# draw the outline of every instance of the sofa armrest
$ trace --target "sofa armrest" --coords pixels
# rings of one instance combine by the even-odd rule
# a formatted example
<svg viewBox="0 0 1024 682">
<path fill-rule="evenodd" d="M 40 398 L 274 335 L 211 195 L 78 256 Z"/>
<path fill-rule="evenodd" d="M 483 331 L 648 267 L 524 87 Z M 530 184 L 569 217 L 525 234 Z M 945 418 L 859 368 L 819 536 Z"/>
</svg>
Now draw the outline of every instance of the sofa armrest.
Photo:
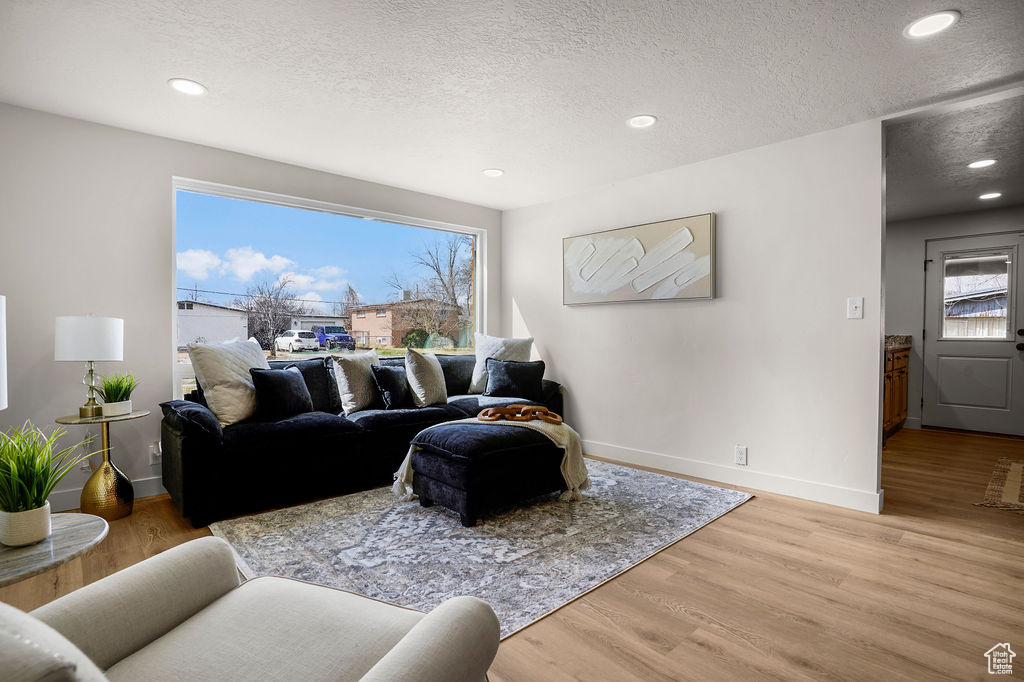
<svg viewBox="0 0 1024 682">
<path fill-rule="evenodd" d="M 115 663 L 149 644 L 194 615 L 239 584 L 239 576 L 231 547 L 224 541 L 215 537 L 204 537 L 177 546 L 59 598 L 33 611 L 32 615 L 54 628 L 74 644 L 102 669 L 106 670 Z"/>
<path fill-rule="evenodd" d="M 198 403 L 186 400 L 175 400 L 166 402 L 160 404 L 164 415 L 164 421 L 174 430 L 187 435 L 192 435 L 213 439 L 220 443 L 223 437 L 223 431 L 218 419 L 209 408 Z"/>
<path fill-rule="evenodd" d="M 422 619 L 382 658 L 361 678 L 361 682 L 448 682 L 452 680 L 483 680 L 497 652 L 500 630 L 498 619 L 489 605 L 475 597 L 461 596 L 446 600 Z"/>
<path fill-rule="evenodd" d="M 564 403 L 561 384 L 552 380 L 542 379 L 542 403 L 552 411 L 563 416 Z"/>
</svg>

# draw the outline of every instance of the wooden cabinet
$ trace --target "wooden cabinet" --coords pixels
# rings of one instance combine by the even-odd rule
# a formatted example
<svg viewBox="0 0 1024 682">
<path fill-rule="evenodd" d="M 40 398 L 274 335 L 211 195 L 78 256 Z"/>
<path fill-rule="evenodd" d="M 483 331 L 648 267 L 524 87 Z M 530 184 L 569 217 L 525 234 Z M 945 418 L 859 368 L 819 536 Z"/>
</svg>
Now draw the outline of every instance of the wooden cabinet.
<svg viewBox="0 0 1024 682">
<path fill-rule="evenodd" d="M 884 385 L 883 430 L 885 435 L 889 435 L 902 427 L 906 419 L 907 413 L 908 371 L 910 347 L 886 349 Z"/>
</svg>

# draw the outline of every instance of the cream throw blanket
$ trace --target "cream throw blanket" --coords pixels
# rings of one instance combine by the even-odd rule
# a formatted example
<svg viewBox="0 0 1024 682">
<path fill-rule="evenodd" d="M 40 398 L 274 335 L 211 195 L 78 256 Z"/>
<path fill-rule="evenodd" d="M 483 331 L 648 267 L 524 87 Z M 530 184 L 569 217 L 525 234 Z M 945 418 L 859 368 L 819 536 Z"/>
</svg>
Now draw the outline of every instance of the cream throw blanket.
<svg viewBox="0 0 1024 682">
<path fill-rule="evenodd" d="M 471 424 L 484 427 L 491 426 L 515 426 L 529 428 L 543 434 L 565 453 L 560 467 L 568 490 L 558 498 L 564 501 L 576 501 L 581 499 L 580 491 L 587 490 L 590 486 L 588 471 L 583 457 L 580 435 L 566 424 L 552 424 L 541 420 L 521 421 L 500 420 L 495 422 L 483 422 L 474 417 L 446 422 L 427 428 L 433 428 L 455 424 Z M 393 491 L 403 502 L 413 499 L 413 471 L 411 462 L 412 454 L 421 448 L 413 444 L 400 468 L 394 475 L 395 481 Z"/>
</svg>

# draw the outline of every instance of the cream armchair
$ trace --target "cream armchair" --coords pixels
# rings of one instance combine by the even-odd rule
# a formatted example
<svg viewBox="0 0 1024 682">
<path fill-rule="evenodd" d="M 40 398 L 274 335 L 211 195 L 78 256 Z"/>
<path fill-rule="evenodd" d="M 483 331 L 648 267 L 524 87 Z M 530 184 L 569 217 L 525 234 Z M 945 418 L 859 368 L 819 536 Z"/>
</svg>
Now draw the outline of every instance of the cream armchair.
<svg viewBox="0 0 1024 682">
<path fill-rule="evenodd" d="M 188 542 L 71 593 L 28 614 L 0 603 L 0 679 L 167 680 L 336 680 L 446 682 L 483 680 L 497 650 L 500 625 L 488 604 L 470 596 L 452 598 L 426 614 L 340 590 L 284 578 L 262 577 L 240 583 L 231 549 L 223 540 L 211 537 Z"/>
</svg>

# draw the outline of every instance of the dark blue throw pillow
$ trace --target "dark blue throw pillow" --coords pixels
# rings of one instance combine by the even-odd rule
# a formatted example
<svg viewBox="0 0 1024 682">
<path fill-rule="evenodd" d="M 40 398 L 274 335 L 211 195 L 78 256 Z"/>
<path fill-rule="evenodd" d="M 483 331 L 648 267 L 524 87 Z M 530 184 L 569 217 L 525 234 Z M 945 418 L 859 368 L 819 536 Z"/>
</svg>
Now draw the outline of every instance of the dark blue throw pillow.
<svg viewBox="0 0 1024 682">
<path fill-rule="evenodd" d="M 257 420 L 267 422 L 283 420 L 296 415 L 313 411 L 312 399 L 302 374 L 298 369 L 270 369 L 250 368 L 250 372 L 254 384 L 257 404 L 255 416 Z"/>
<path fill-rule="evenodd" d="M 340 395 L 331 365 L 331 358 L 317 358 L 290 363 L 285 368 L 294 367 L 300 371 L 310 393 L 314 410 L 338 415 L 343 410 Z"/>
<path fill-rule="evenodd" d="M 487 377 L 486 388 L 483 395 L 487 396 L 520 398 L 532 401 L 540 401 L 543 397 L 542 381 L 546 364 L 542 361 L 525 362 L 500 360 L 489 357 L 486 361 Z"/>
<path fill-rule="evenodd" d="M 381 399 L 386 410 L 398 409 L 413 406 L 410 390 L 408 384 L 406 371 L 404 366 L 383 365 L 372 365 L 371 369 Z"/>
</svg>

